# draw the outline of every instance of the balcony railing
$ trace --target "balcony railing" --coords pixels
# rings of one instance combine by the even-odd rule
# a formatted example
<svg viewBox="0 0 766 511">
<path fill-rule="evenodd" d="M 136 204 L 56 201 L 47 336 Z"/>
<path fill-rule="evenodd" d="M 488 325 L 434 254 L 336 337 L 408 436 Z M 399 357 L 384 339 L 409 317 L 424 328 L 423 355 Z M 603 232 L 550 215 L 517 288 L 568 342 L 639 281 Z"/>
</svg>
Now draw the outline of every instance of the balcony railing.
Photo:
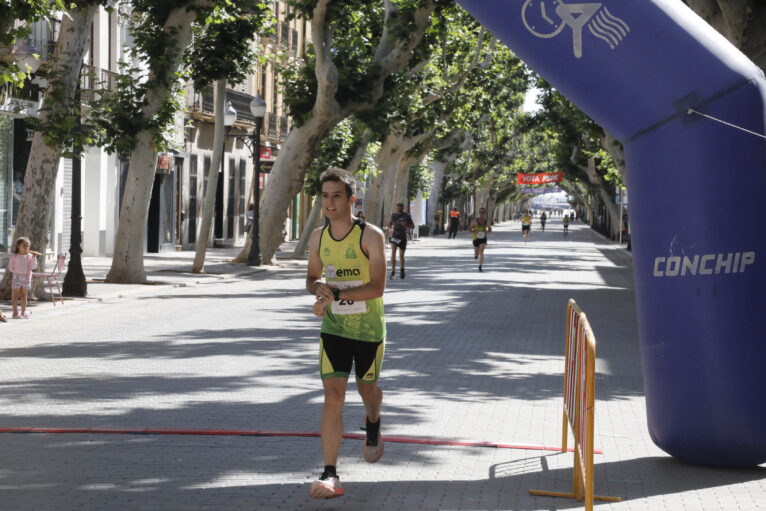
<svg viewBox="0 0 766 511">
<path fill-rule="evenodd" d="M 88 65 L 83 65 L 83 67 L 80 79 L 81 97 L 83 101 L 87 101 L 91 99 L 102 90 L 108 90 L 112 91 L 116 90 L 117 84 L 118 73 L 104 69 L 98 70 L 92 66 Z"/>
<path fill-rule="evenodd" d="M 101 87 L 106 89 L 112 91 L 116 90 L 117 86 L 117 79 L 119 75 L 117 72 L 101 69 Z"/>
</svg>

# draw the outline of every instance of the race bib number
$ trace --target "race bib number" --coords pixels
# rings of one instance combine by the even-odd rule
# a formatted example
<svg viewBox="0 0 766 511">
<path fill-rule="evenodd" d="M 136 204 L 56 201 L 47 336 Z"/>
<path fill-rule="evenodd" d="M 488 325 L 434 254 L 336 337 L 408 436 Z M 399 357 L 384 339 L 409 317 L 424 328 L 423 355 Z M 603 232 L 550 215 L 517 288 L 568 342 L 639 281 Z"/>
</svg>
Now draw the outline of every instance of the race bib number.
<svg viewBox="0 0 766 511">
<path fill-rule="evenodd" d="M 388 240 L 392 243 L 394 243 L 398 244 L 401 240 L 397 238 L 392 237 Z"/>
<path fill-rule="evenodd" d="M 363 314 L 367 312 L 366 307 L 366 301 L 364 300 L 357 302 L 343 299 L 332 302 L 332 310 L 333 314 L 341 315 L 356 314 Z M 360 286 L 364 283 L 360 280 L 356 281 L 330 281 L 327 283 L 333 285 L 340 289 L 352 288 Z"/>
<path fill-rule="evenodd" d="M 477 234 L 477 239 L 484 239 L 486 235 L 486 233 L 484 231 L 478 231 Z"/>
</svg>

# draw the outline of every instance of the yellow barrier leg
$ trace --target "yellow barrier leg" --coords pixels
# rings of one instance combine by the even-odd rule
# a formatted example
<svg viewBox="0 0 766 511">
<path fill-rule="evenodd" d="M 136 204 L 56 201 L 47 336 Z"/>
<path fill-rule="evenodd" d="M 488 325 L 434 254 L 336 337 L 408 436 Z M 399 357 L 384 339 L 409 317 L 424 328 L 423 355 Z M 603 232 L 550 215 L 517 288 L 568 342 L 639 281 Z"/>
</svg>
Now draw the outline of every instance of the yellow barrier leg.
<svg viewBox="0 0 766 511">
<path fill-rule="evenodd" d="M 579 450 L 577 447 L 577 442 L 575 442 L 574 470 L 573 471 L 573 491 L 575 498 L 579 501 L 583 501 L 583 477 L 580 459 Z"/>
</svg>

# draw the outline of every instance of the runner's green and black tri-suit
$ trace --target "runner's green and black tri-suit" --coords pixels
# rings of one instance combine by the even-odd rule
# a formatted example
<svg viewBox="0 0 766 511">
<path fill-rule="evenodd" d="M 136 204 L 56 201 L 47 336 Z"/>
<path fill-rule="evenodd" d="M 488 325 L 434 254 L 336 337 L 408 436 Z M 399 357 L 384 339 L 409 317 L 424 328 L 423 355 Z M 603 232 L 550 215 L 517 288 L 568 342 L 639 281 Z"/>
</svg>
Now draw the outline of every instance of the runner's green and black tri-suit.
<svg viewBox="0 0 766 511">
<path fill-rule="evenodd" d="M 377 382 L 383 358 L 386 329 L 382 297 L 356 302 L 340 299 L 328 305 L 322 324 L 320 346 L 320 372 L 322 379 L 349 376 L 353 360 L 357 380 L 366 383 Z M 325 281 L 328 285 L 342 289 L 357 287 L 370 282 L 370 269 L 369 258 L 362 249 L 361 242 L 366 223 L 357 218 L 348 233 L 339 241 L 332 237 L 329 224 L 325 226 L 320 237 L 319 254 L 322 264 Z"/>
</svg>

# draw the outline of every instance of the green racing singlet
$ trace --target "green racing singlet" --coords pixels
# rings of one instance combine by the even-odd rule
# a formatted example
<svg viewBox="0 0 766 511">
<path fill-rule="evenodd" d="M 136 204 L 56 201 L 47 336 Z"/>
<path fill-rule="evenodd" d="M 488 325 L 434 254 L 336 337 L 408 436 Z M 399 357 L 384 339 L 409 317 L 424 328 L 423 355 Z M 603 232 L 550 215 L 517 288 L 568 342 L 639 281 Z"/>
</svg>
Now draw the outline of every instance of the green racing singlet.
<svg viewBox="0 0 766 511">
<path fill-rule="evenodd" d="M 319 253 L 323 268 L 324 279 L 327 284 L 341 289 L 357 287 L 370 282 L 369 260 L 361 247 L 362 234 L 366 225 L 364 221 L 356 219 L 348 235 L 337 241 L 331 236 L 329 223 L 323 230 L 320 238 Z M 355 340 L 377 342 L 385 340 L 386 329 L 382 296 L 372 299 L 356 302 L 341 299 L 333 302 L 326 310 L 322 324 L 321 332 Z"/>
</svg>

